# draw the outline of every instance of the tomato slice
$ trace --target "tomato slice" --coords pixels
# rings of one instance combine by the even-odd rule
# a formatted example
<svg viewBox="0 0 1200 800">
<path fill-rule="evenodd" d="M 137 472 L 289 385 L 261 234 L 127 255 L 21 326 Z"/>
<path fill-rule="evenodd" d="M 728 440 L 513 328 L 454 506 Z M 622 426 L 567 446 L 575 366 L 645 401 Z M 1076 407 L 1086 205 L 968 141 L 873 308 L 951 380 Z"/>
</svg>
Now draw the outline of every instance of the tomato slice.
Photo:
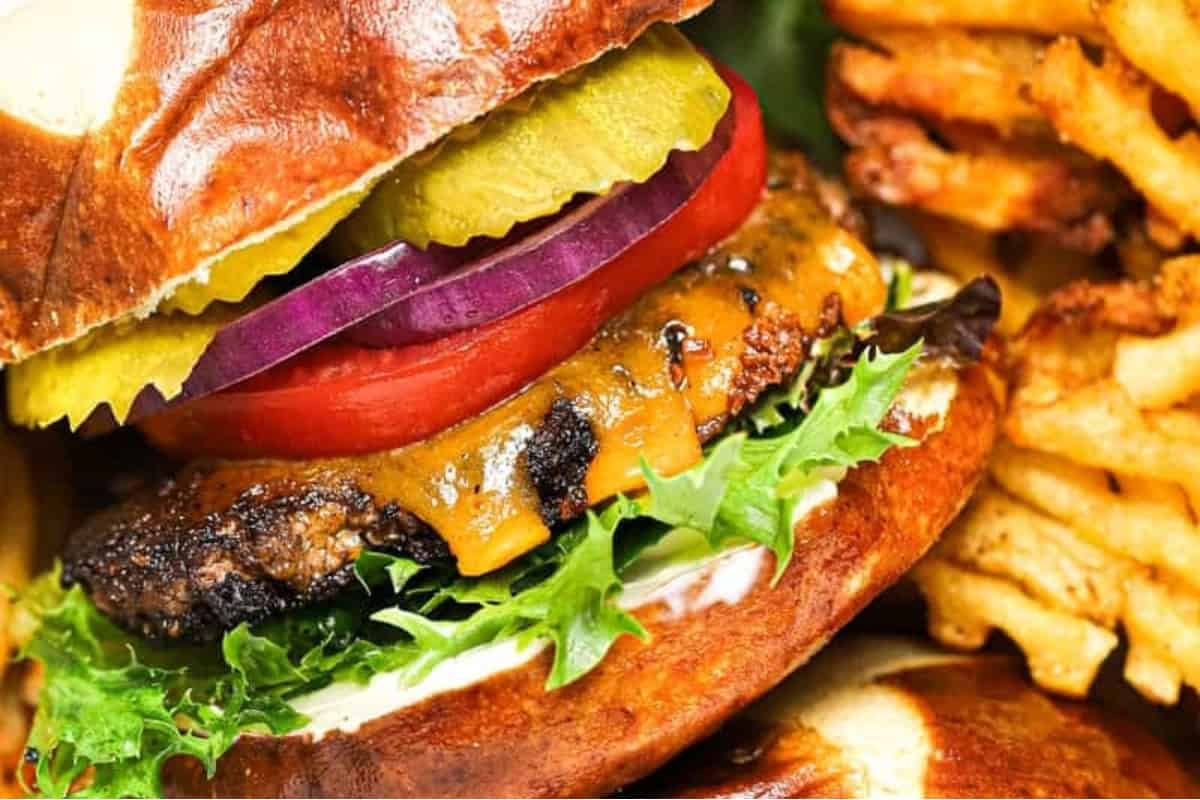
<svg viewBox="0 0 1200 800">
<path fill-rule="evenodd" d="M 731 146 L 689 203 L 658 229 L 608 265 L 579 282 L 501 320 L 428 343 L 389 349 L 376 349 L 334 340 L 320 345 L 275 368 L 227 390 L 188 402 L 143 421 L 139 426 L 158 448 L 182 456 L 311 458 L 380 451 L 419 441 L 481 412 L 509 396 L 580 349 L 606 321 L 631 305 L 640 295 L 732 233 L 760 201 L 766 179 L 766 145 L 757 98 L 750 86 L 728 69 L 718 69 L 733 91 L 735 126 Z"/>
</svg>

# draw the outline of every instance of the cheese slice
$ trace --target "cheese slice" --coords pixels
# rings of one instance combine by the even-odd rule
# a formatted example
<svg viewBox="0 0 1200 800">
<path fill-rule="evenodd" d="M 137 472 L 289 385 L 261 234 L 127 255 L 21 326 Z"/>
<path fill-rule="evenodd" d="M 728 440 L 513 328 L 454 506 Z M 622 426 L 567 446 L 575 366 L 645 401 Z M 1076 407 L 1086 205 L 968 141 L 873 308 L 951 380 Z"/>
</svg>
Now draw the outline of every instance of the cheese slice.
<svg viewBox="0 0 1200 800">
<path fill-rule="evenodd" d="M 525 447 L 557 400 L 567 400 L 589 423 L 597 446 L 582 485 L 589 505 L 644 488 L 642 458 L 659 474 L 675 475 L 703 458 L 698 428 L 718 429 L 767 358 L 763 349 L 772 335 L 790 337 L 817 328 L 822 301 L 834 292 L 841 296 L 846 319 L 852 323 L 881 310 L 886 292 L 874 259 L 854 238 L 831 221 L 806 191 L 781 190 L 771 194 L 748 223 L 700 266 L 687 269 L 641 297 L 629 311 L 611 320 L 588 345 L 513 398 L 430 439 L 394 451 L 316 463 L 338 475 L 346 475 L 383 505 L 393 502 L 421 519 L 446 540 L 463 575 L 480 575 L 499 568 L 550 538 L 526 461 Z M 826 257 L 835 245 L 853 254 L 840 273 L 826 269 Z M 669 326 L 683 326 L 688 343 L 673 354 L 662 333 Z M 227 479 L 239 484 L 246 477 L 230 475 Z"/>
</svg>

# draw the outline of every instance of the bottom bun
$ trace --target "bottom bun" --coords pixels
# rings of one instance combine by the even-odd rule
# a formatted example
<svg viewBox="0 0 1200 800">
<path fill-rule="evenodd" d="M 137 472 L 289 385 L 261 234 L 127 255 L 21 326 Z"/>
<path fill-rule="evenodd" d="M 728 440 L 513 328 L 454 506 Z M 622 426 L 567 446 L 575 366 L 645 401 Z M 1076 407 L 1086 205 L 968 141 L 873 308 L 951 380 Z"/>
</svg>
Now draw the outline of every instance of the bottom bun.
<svg viewBox="0 0 1200 800">
<path fill-rule="evenodd" d="M 852 471 L 840 485 L 837 499 L 812 513 L 798 525 L 794 560 L 777 586 L 771 587 L 771 568 L 762 568 L 736 597 L 690 583 L 685 592 L 654 593 L 636 613 L 653 638 L 647 644 L 625 636 L 596 669 L 574 684 L 550 693 L 544 690 L 549 653 L 470 685 L 452 684 L 442 692 L 347 728 L 277 737 L 244 735 L 221 760 L 216 775 L 208 780 L 197 762 L 179 759 L 167 765 L 167 786 L 173 795 L 314 797 L 319 796 L 600 796 L 646 775 L 774 686 L 825 644 L 846 622 L 918 560 L 965 503 L 982 471 L 995 436 L 999 411 L 988 370 L 981 366 L 960 373 L 958 390 L 939 432 L 930 434 L 919 447 L 892 449 L 880 463 Z M 895 427 L 919 434 L 924 422 L 900 417 Z"/>
<path fill-rule="evenodd" d="M 1129 719 L 1086 704 L 1050 698 L 1030 685 L 1016 657 L 950 654 L 914 640 L 894 637 L 838 640 L 807 667 L 723 727 L 714 737 L 684 754 L 631 792 L 637 796 L 742 797 L 1192 797 L 1200 790 L 1185 774 L 1179 762 L 1159 741 Z"/>
</svg>

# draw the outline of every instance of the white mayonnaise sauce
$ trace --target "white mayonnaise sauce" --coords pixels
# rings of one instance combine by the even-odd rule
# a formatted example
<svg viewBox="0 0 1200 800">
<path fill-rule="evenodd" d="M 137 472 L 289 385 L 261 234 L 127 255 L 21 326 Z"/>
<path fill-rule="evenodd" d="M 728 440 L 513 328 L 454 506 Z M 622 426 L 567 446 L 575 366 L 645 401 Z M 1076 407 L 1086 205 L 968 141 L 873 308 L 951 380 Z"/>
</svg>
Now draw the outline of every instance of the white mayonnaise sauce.
<svg viewBox="0 0 1200 800">
<path fill-rule="evenodd" d="M 669 617 L 676 618 L 705 609 L 720 602 L 732 605 L 744 598 L 755 585 L 764 561 L 768 560 L 766 548 L 756 545 L 743 545 L 709 555 L 697 561 L 684 562 L 667 565 L 645 578 L 627 583 L 617 605 L 629 611 L 659 603 L 666 606 Z"/>
<path fill-rule="evenodd" d="M 895 402 L 897 406 L 913 418 L 930 418 L 934 421 L 927 430 L 927 436 L 940 431 L 944 426 L 949 410 L 958 390 L 958 375 L 954 369 L 938 364 L 919 364 L 909 375 Z"/>
<path fill-rule="evenodd" d="M 517 639 L 509 638 L 472 649 L 439 664 L 419 683 L 409 686 L 402 684 L 400 672 L 378 673 L 365 685 L 347 682 L 336 683 L 318 691 L 291 701 L 293 708 L 310 718 L 310 723 L 296 735 L 310 734 L 318 740 L 333 731 L 353 732 L 366 722 L 444 692 L 465 688 L 488 677 L 520 666 L 532 660 L 550 644 L 547 640 L 537 640 L 520 649 Z"/>
<path fill-rule="evenodd" d="M 763 575 L 769 572 L 772 562 L 769 552 L 760 545 L 738 545 L 715 553 L 707 552 L 699 533 L 679 529 L 648 550 L 626 582 L 616 604 L 629 611 L 662 603 L 670 617 L 676 618 L 720 604 L 735 605 L 748 596 Z M 292 735 L 309 735 L 318 740 L 333 731 L 352 733 L 366 722 L 423 701 L 438 694 L 465 688 L 498 674 L 527 664 L 550 646 L 547 640 L 535 640 L 522 649 L 515 639 L 506 639 L 473 649 L 440 663 L 418 684 L 404 686 L 401 671 L 376 674 L 365 686 L 348 682 L 338 683 L 291 701 L 296 710 L 310 718 L 309 725 Z M 836 478 L 820 477 L 804 492 L 794 516 L 796 522 L 837 497 Z"/>
</svg>

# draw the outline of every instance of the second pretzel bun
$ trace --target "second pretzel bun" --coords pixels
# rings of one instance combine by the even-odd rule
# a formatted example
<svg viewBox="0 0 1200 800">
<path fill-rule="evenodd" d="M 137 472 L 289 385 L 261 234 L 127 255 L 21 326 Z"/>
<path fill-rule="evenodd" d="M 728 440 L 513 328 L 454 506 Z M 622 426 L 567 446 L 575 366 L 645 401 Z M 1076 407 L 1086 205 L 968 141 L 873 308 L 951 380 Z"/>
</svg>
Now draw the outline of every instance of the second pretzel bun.
<svg viewBox="0 0 1200 800">
<path fill-rule="evenodd" d="M 1031 686 L 1017 659 L 1001 654 L 975 655 L 945 652 L 920 641 L 894 637 L 841 638 L 799 673 L 724 726 L 719 733 L 675 761 L 634 791 L 639 795 L 713 797 L 1188 797 L 1200 790 L 1164 745 L 1132 720 L 1091 705 L 1048 697 Z"/>
<path fill-rule="evenodd" d="M 998 404 L 987 366 L 977 366 L 959 374 L 959 388 L 940 431 L 930 433 L 919 447 L 891 449 L 880 464 L 855 469 L 841 482 L 837 499 L 807 516 L 797 529 L 795 559 L 774 588 L 769 556 L 740 597 L 705 601 L 703 580 L 639 606 L 635 613 L 652 637 L 648 645 L 625 636 L 594 671 L 574 684 L 551 693 L 543 689 L 550 658 L 544 653 L 523 665 L 380 714 L 347 729 L 274 738 L 246 735 L 221 759 L 215 778 L 208 780 L 197 762 L 178 760 L 167 765 L 167 786 L 174 795 L 313 797 L 322 796 L 601 796 L 640 778 L 717 728 L 723 721 L 774 686 L 822 647 L 849 619 L 918 560 L 965 503 L 982 471 L 997 430 Z M 912 419 L 902 412 L 892 417 L 893 427 L 920 435 L 931 418 Z"/>
</svg>

